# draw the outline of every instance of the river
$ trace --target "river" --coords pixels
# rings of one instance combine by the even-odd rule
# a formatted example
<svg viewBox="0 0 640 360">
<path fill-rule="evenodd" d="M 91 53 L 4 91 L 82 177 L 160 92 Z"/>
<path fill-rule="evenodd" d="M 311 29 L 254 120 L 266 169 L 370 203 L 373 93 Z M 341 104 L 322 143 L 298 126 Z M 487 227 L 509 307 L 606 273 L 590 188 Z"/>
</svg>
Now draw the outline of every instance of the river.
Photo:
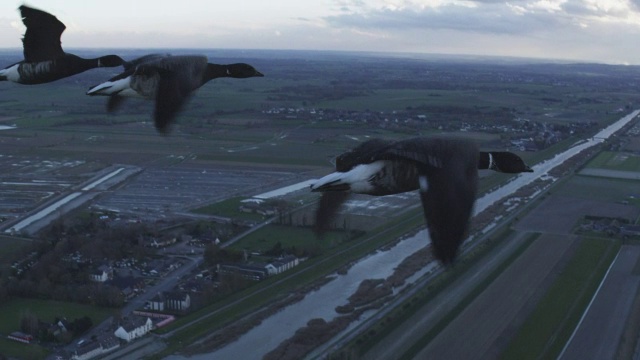
<svg viewBox="0 0 640 360">
<path fill-rule="evenodd" d="M 216 359 L 260 359 L 283 341 L 293 336 L 296 330 L 306 325 L 309 320 L 315 318 L 323 318 L 328 322 L 339 315 L 334 310 L 336 306 L 346 304 L 348 297 L 353 294 L 362 280 L 369 279 L 379 279 L 388 277 L 403 259 L 425 246 L 428 238 L 427 232 L 423 230 L 399 243 L 388 251 L 378 252 L 359 261 L 344 275 L 336 275 L 334 280 L 326 284 L 319 289 L 310 293 L 301 301 L 289 306 L 267 319 L 234 342 L 212 353 L 186 357 L 173 355 L 167 358 L 172 360 L 183 359 L 195 360 Z M 475 206 L 476 214 L 524 186 L 545 175 L 552 169 L 583 150 L 602 142 L 637 116 L 640 110 L 636 110 L 601 131 L 592 138 L 576 145 L 548 160 L 533 166 L 534 172 L 521 174 L 508 183 L 478 199 Z M 362 315 L 360 322 L 374 313 Z"/>
</svg>

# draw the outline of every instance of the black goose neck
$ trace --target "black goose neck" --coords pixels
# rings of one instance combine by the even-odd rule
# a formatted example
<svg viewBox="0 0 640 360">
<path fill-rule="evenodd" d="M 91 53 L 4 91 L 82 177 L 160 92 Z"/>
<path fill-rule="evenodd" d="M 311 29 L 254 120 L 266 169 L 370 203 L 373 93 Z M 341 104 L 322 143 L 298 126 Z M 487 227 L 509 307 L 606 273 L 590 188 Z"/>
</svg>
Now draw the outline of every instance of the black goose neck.
<svg viewBox="0 0 640 360">
<path fill-rule="evenodd" d="M 206 77 L 206 78 L 211 79 L 213 79 L 221 77 L 229 77 L 230 75 L 229 71 L 226 65 L 212 64 L 208 64 L 207 68 Z"/>
</svg>

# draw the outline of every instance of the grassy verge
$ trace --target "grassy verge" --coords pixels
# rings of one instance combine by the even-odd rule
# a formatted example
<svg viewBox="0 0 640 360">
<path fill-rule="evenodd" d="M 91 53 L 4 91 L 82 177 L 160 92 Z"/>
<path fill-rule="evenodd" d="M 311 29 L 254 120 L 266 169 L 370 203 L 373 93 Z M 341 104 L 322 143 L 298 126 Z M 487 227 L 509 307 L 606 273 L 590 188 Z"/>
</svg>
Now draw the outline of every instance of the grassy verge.
<svg viewBox="0 0 640 360">
<path fill-rule="evenodd" d="M 538 304 L 536 308 L 511 342 L 500 358 L 504 359 L 527 359 L 556 358 L 567 341 L 620 247 L 620 242 L 597 238 L 585 238 L 575 254 L 544 297 Z"/>
</svg>

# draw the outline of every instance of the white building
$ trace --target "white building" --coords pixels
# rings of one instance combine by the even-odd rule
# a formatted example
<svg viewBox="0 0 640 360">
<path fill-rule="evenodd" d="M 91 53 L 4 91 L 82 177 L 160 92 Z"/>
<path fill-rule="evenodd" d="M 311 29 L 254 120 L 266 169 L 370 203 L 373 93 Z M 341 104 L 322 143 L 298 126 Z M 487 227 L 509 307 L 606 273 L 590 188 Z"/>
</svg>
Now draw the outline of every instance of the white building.
<svg viewBox="0 0 640 360">
<path fill-rule="evenodd" d="M 266 270 L 267 270 L 269 275 L 279 274 L 292 268 L 299 265 L 299 259 L 293 255 L 289 255 L 277 259 L 277 260 L 273 261 L 265 266 Z"/>
<path fill-rule="evenodd" d="M 121 324 L 114 333 L 115 336 L 128 342 L 136 338 L 143 336 L 153 329 L 153 324 L 150 318 L 136 317 L 131 319 L 125 323 Z"/>
</svg>

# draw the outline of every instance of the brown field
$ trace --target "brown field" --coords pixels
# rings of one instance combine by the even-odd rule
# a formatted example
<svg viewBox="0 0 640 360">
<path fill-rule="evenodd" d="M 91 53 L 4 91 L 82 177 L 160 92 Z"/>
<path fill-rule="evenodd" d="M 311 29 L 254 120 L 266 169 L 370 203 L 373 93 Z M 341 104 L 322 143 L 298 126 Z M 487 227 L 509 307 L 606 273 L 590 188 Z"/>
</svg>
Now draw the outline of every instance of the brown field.
<svg viewBox="0 0 640 360">
<path fill-rule="evenodd" d="M 618 217 L 627 219 L 634 221 L 640 213 L 640 209 L 631 205 L 626 205 L 597 200 L 583 199 L 559 195 L 552 195 L 543 201 L 541 205 L 533 211 L 528 214 L 513 227 L 520 231 L 526 231 L 561 234 L 570 234 L 580 219 L 587 215 L 609 217 Z"/>
</svg>

